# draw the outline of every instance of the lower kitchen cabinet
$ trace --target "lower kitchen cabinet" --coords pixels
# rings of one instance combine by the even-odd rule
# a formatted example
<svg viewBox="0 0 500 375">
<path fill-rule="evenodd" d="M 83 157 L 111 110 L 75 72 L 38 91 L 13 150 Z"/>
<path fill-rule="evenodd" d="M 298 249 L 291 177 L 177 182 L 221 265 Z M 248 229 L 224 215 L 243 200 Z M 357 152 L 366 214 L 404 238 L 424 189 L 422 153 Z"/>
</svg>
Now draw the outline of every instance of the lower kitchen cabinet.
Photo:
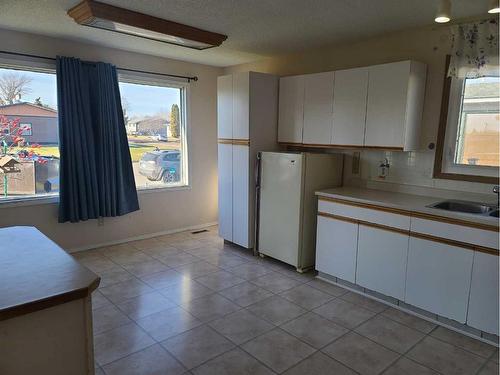
<svg viewBox="0 0 500 375">
<path fill-rule="evenodd" d="M 361 224 L 359 226 L 356 283 L 367 288 L 398 299 L 403 300 L 404 298 L 409 235 L 392 231 L 372 227 Z"/>
<path fill-rule="evenodd" d="M 407 271 L 405 302 L 415 306 L 462 323 L 466 323 L 469 293 L 474 252 L 470 250 L 440 242 L 414 237 L 410 237 Z"/>
<path fill-rule="evenodd" d="M 483 331 L 497 335 L 499 334 L 499 277 L 498 256 L 488 254 L 479 252 L 475 252 L 472 270 L 471 286 L 467 319 L 467 324 Z"/>
<path fill-rule="evenodd" d="M 249 169 L 250 165 L 249 146 L 243 145 L 233 145 L 232 156 L 233 157 L 232 164 L 232 221 L 232 242 L 246 248 L 251 248 L 253 245 L 252 239 L 253 233 L 253 228 L 250 221 L 250 195 L 249 185 L 250 173 Z"/>
<path fill-rule="evenodd" d="M 219 219 L 218 223 L 219 231 L 219 235 L 223 238 L 229 241 L 233 241 L 233 180 L 232 176 L 233 166 L 233 146 L 230 144 L 218 144 L 218 175 L 219 179 L 218 188 L 218 201 Z M 226 199 L 221 199 L 222 196 Z"/>
<path fill-rule="evenodd" d="M 357 249 L 358 224 L 351 222 L 318 215 L 317 232 L 316 255 L 316 269 L 320 272 L 337 277 L 355 284 Z"/>
</svg>

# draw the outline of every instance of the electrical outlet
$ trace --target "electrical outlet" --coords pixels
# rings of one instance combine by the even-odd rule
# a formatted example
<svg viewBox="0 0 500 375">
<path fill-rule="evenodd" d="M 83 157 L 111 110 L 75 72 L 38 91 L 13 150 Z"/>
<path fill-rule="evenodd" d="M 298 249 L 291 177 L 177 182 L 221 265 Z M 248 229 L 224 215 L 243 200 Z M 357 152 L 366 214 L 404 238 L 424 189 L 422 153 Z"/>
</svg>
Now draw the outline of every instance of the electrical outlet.
<svg viewBox="0 0 500 375">
<path fill-rule="evenodd" d="M 104 224 L 104 219 L 103 217 L 99 217 L 98 220 L 98 226 L 103 226 Z"/>
</svg>

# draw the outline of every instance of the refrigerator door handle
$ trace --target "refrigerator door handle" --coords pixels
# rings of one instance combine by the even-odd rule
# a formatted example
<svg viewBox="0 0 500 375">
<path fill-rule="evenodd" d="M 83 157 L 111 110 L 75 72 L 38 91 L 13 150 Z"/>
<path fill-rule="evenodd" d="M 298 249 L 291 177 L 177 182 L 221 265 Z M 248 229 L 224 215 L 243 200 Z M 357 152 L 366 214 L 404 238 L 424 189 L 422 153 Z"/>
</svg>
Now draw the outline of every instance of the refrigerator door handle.
<svg viewBox="0 0 500 375">
<path fill-rule="evenodd" d="M 262 153 L 258 152 L 255 162 L 254 174 L 255 184 L 255 195 L 254 226 L 255 230 L 254 231 L 254 256 L 258 256 L 259 252 L 259 227 L 260 219 L 259 221 L 260 213 L 260 197 L 261 175 L 261 154 Z"/>
</svg>

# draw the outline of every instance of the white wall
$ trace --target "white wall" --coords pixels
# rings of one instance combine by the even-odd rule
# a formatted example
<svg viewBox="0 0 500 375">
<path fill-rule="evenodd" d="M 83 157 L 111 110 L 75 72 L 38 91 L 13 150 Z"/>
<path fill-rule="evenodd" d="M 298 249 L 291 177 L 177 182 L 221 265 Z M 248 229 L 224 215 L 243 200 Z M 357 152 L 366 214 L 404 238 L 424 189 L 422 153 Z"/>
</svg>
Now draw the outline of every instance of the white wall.
<svg viewBox="0 0 500 375">
<path fill-rule="evenodd" d="M 428 67 L 421 138 L 420 151 L 408 153 L 398 152 L 386 153 L 382 151 L 362 151 L 361 156 L 361 173 L 355 176 L 350 173 L 350 165 L 346 166 L 345 183 L 384 189 L 422 193 L 429 189 L 447 189 L 489 194 L 493 185 L 457 181 L 432 179 L 434 152 L 428 149 L 429 144 L 436 141 L 438 127 L 445 66 L 445 57 L 451 46 L 448 27 L 430 27 L 393 33 L 366 40 L 326 47 L 319 50 L 309 51 L 225 68 L 225 74 L 233 72 L 250 70 L 277 74 L 282 76 L 335 70 L 412 59 L 426 63 Z M 391 164 L 388 177 L 383 181 L 378 178 L 378 164 L 387 156 Z"/>
<path fill-rule="evenodd" d="M 71 223 L 59 224 L 57 220 L 57 204 L 49 204 L 15 207 L 0 207 L 0 227 L 16 225 L 30 225 L 35 226 L 65 249 L 83 248 L 98 244 L 120 241 L 138 236 L 213 223 L 217 221 L 217 163 L 216 108 L 216 76 L 223 74 L 221 69 L 213 67 L 156 57 L 36 35 L 4 30 L 0 30 L 1 50 L 41 55 L 53 57 L 57 55 L 71 56 L 93 61 L 102 61 L 115 64 L 119 67 L 182 75 L 197 75 L 200 80 L 191 83 L 189 104 L 190 114 L 189 128 L 190 134 L 190 147 L 188 151 L 190 160 L 190 188 L 185 190 L 146 192 L 140 193 L 139 198 L 141 210 L 119 218 L 106 218 L 102 226 L 95 220 L 75 224 Z M 168 48 L 168 45 L 159 44 L 159 48 Z"/>
</svg>

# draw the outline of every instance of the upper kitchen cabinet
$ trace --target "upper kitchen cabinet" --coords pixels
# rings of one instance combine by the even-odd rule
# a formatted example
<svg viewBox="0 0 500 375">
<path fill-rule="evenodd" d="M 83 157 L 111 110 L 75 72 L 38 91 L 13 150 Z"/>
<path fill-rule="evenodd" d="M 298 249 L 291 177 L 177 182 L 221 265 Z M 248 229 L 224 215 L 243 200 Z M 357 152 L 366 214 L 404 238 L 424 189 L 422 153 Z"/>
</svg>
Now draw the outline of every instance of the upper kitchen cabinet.
<svg viewBox="0 0 500 375">
<path fill-rule="evenodd" d="M 303 76 L 304 84 L 304 90 L 303 143 L 316 145 L 325 143 L 330 140 L 332 132 L 333 110 L 334 88 L 334 72 L 323 72 L 325 73 L 310 74 Z"/>
<path fill-rule="evenodd" d="M 297 143 L 301 144 L 303 140 L 304 104 L 304 75 L 298 76 L 280 77 L 279 86 L 279 109 L 278 132 L 278 141 L 286 143 Z"/>
<path fill-rule="evenodd" d="M 364 142 L 366 111 L 366 106 L 368 86 L 368 68 L 357 68 L 355 69 L 341 70 L 335 72 L 335 78 L 333 102 L 333 130 L 330 144 L 342 146 L 363 146 Z"/>
<path fill-rule="evenodd" d="M 225 76 L 221 76 L 217 78 L 217 119 L 218 139 L 232 139 L 233 137 L 233 75 L 227 75 Z"/>
<path fill-rule="evenodd" d="M 232 74 L 233 88 L 233 97 L 232 122 L 233 126 L 232 135 L 232 139 L 241 139 L 245 140 L 249 139 L 249 135 L 250 129 L 249 130 L 250 112 L 250 79 L 253 78 L 253 74 L 246 72 Z"/>
<path fill-rule="evenodd" d="M 368 91 L 366 113 L 366 123 L 364 143 L 365 147 L 375 147 L 385 149 L 400 149 L 407 151 L 418 149 L 425 89 L 426 73 L 426 65 L 415 61 L 403 61 L 399 62 L 379 65 L 369 67 Z"/>
</svg>

